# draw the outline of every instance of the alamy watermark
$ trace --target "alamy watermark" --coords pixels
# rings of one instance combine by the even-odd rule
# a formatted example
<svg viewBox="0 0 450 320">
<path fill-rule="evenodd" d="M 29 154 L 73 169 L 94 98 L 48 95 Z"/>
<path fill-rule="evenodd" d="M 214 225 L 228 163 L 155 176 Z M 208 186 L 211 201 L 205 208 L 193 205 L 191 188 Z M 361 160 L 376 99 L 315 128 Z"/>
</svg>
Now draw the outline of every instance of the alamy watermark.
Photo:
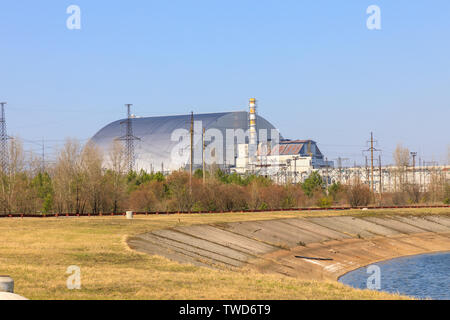
<svg viewBox="0 0 450 320">
<path fill-rule="evenodd" d="M 369 30 L 381 30 L 381 8 L 376 5 L 372 5 L 367 8 L 366 13 L 371 16 L 369 16 L 366 22 L 366 25 Z"/>
<path fill-rule="evenodd" d="M 70 15 L 67 19 L 66 21 L 66 25 L 69 30 L 80 30 L 81 28 L 81 8 L 77 5 L 71 5 L 67 8 L 66 13 Z"/>
<path fill-rule="evenodd" d="M 69 274 L 69 278 L 68 276 L 66 283 L 68 289 L 71 290 L 80 290 L 81 288 L 81 268 L 77 266 L 74 265 L 67 267 L 66 274 Z"/>
<path fill-rule="evenodd" d="M 370 275 L 367 280 L 367 289 L 372 290 L 381 290 L 381 268 L 376 265 L 372 265 L 367 268 L 367 274 L 371 274 Z"/>
<path fill-rule="evenodd" d="M 230 129 L 220 130 L 216 128 L 209 128 L 203 133 L 203 125 L 202 121 L 195 121 L 193 131 L 193 155 L 194 165 L 201 165 L 204 160 L 207 165 L 217 164 L 220 165 L 229 164 L 234 164 L 238 156 L 242 156 L 238 146 L 247 145 L 248 149 L 244 152 L 250 160 L 271 155 L 272 161 L 278 162 L 278 146 L 280 142 L 280 132 L 276 129 L 260 129 L 257 131 L 258 139 L 257 145 L 248 144 L 251 136 L 250 130 L 238 129 Z M 191 140 L 191 135 L 190 130 L 183 128 L 178 128 L 171 133 L 171 141 L 176 143 L 171 151 L 171 161 L 173 166 L 180 167 L 189 163 Z M 203 156 L 202 147 L 202 139 L 205 143 L 205 151 Z"/>
<path fill-rule="evenodd" d="M 366 14 L 370 16 L 366 19 L 366 25 L 369 30 L 381 30 L 381 8 L 377 5 L 371 5 L 366 9 Z M 77 5 L 73 4 L 66 8 L 66 13 L 70 15 L 66 21 L 66 25 L 69 30 L 81 30 L 81 8 Z"/>
</svg>

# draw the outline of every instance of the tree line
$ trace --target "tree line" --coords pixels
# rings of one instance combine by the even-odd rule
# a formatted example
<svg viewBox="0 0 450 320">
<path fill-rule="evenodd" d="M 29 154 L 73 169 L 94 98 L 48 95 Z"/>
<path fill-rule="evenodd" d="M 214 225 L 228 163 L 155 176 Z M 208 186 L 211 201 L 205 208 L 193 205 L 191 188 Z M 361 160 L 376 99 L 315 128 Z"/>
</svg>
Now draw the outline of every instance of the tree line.
<svg viewBox="0 0 450 320">
<path fill-rule="evenodd" d="M 128 210 L 148 212 L 185 211 L 195 212 L 200 211 L 271 210 L 305 207 L 355 206 L 380 205 L 403 205 L 419 203 L 438 204 L 449 203 L 450 193 L 449 181 L 440 181 L 431 182 L 426 191 L 418 190 L 417 186 L 406 182 L 397 192 L 383 193 L 381 197 L 371 192 L 368 186 L 356 180 L 347 185 L 335 183 L 327 187 L 323 178 L 317 172 L 313 172 L 303 183 L 280 185 L 265 177 L 252 175 L 246 176 L 225 173 L 216 166 L 209 166 L 204 182 L 202 170 L 197 170 L 191 179 L 189 172 L 177 171 L 170 174 L 126 171 L 124 149 L 120 142 L 115 142 L 107 155 L 102 154 L 99 148 L 89 143 L 83 147 L 77 140 L 68 139 L 57 155 L 55 163 L 44 166 L 40 158 L 32 155 L 27 157 L 20 139 L 14 139 L 9 142 L 8 166 L 0 171 L 0 214 L 20 213 L 27 214 L 58 213 L 120 213 Z M 108 161 L 107 170 L 104 162 Z"/>
</svg>

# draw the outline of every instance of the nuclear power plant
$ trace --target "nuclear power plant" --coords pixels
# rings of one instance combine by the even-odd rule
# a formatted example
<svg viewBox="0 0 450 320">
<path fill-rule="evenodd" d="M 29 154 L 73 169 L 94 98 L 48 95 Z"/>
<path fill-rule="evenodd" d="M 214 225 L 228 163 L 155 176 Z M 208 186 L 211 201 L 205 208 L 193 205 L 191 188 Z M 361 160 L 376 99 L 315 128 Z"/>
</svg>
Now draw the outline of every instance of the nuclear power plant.
<svg viewBox="0 0 450 320">
<path fill-rule="evenodd" d="M 268 176 L 275 176 L 281 171 L 296 177 L 302 177 L 317 169 L 333 166 L 333 162 L 326 161 L 316 142 L 312 140 L 287 140 L 274 125 L 258 114 L 257 100 L 253 98 L 249 102 L 248 111 L 151 117 L 136 117 L 131 114 L 127 104 L 128 118 L 116 121 L 106 126 L 93 136 L 91 141 L 101 148 L 105 156 L 105 166 L 108 166 L 108 156 L 115 141 L 121 141 L 128 152 L 126 159 L 134 170 L 145 170 L 149 172 L 158 172 L 169 173 L 176 170 L 201 168 L 205 165 L 215 165 L 229 172 L 235 172 L 239 174 L 254 174 Z"/>
</svg>

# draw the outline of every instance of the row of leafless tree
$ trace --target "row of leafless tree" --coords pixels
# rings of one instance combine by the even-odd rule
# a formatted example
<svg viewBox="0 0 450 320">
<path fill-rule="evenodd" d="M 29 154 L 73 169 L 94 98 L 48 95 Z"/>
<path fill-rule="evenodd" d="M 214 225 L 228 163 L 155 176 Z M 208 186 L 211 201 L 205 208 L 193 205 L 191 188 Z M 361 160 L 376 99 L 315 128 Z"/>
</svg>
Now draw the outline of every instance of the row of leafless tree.
<svg viewBox="0 0 450 320">
<path fill-rule="evenodd" d="M 198 172 L 190 179 L 189 174 L 181 171 L 165 176 L 159 173 L 136 172 L 128 173 L 125 167 L 125 157 L 122 145 L 118 142 L 111 146 L 109 154 L 103 155 L 95 145 L 89 144 L 82 146 L 78 141 L 69 139 L 58 153 L 55 163 L 44 168 L 40 159 L 31 155 L 27 157 L 19 139 L 12 139 L 9 145 L 9 166 L 0 172 L 0 214 L 13 213 L 89 213 L 122 212 L 127 209 L 138 211 L 222 211 L 250 209 L 277 209 L 301 207 L 343 205 L 364 206 L 369 204 L 400 205 L 412 203 L 440 203 L 449 201 L 450 191 L 448 181 L 436 181 L 426 190 L 418 190 L 414 184 L 406 184 L 397 192 L 383 194 L 382 198 L 370 192 L 367 186 L 356 181 L 348 185 L 336 184 L 326 188 L 322 178 L 315 173 L 302 184 L 278 185 L 266 178 L 253 176 L 244 178 L 236 175 L 228 175 L 213 167 L 208 172 L 206 182 L 202 179 L 202 172 Z"/>
<path fill-rule="evenodd" d="M 103 211 L 118 211 L 121 205 L 125 206 L 126 196 L 126 176 L 123 170 L 123 153 L 119 144 L 113 146 L 110 157 L 110 161 L 112 165 L 111 170 L 104 170 L 103 165 L 103 155 L 92 143 L 82 147 L 78 141 L 69 139 L 59 152 L 55 164 L 44 169 L 41 160 L 32 156 L 26 157 L 20 139 L 12 139 L 9 145 L 9 156 L 8 167 L 1 171 L 0 192 L 0 213 L 7 213 L 15 212 L 26 213 L 53 212 L 81 213 L 86 212 L 97 213 Z"/>
</svg>

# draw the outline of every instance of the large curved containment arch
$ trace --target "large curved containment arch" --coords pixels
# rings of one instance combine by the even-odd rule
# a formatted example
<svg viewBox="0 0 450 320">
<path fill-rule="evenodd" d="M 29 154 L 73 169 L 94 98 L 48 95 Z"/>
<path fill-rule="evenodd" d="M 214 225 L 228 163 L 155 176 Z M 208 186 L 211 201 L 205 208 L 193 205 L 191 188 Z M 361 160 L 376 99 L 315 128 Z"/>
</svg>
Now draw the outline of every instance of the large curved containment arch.
<svg viewBox="0 0 450 320">
<path fill-rule="evenodd" d="M 135 141 L 135 169 L 153 170 L 158 171 L 176 170 L 186 167 L 190 162 L 190 139 L 191 115 L 178 115 L 172 116 L 137 118 L 132 119 L 133 134 L 141 140 Z M 232 112 L 201 114 L 194 114 L 194 167 L 201 167 L 202 161 L 202 132 L 204 127 L 206 134 L 206 156 L 207 162 L 213 162 L 219 165 L 234 166 L 234 160 L 237 155 L 237 144 L 245 142 L 234 137 L 233 141 L 226 140 L 234 130 L 237 134 L 244 132 L 246 134 L 245 143 L 248 143 L 249 116 L 246 111 Z M 114 141 L 126 134 L 126 125 L 123 120 L 118 120 L 104 127 L 90 140 L 102 149 L 105 160 L 105 166 L 108 166 L 110 151 Z M 275 140 L 281 138 L 273 125 L 262 117 L 257 116 L 257 127 L 260 132 L 267 132 L 267 140 Z M 219 141 L 221 135 L 223 142 Z"/>
</svg>

